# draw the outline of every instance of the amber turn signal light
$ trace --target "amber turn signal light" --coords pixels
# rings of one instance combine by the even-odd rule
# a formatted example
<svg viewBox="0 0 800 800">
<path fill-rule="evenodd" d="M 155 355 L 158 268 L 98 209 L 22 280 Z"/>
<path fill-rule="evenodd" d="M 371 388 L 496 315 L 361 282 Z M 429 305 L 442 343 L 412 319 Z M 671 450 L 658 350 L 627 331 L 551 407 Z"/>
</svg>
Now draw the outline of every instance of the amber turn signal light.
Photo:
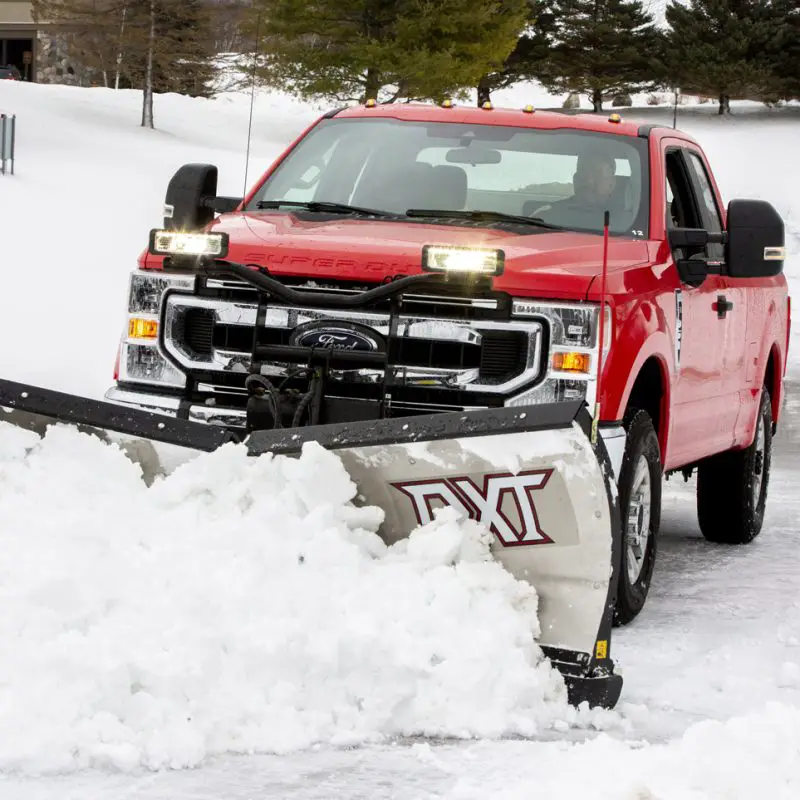
<svg viewBox="0 0 800 800">
<path fill-rule="evenodd" d="M 150 339 L 155 339 L 158 335 L 158 321 L 139 318 L 130 318 L 128 333 L 129 338 Z"/>
<path fill-rule="evenodd" d="M 588 373 L 590 369 L 590 354 L 578 352 L 556 352 L 553 356 L 552 362 L 554 370 L 573 372 Z"/>
</svg>

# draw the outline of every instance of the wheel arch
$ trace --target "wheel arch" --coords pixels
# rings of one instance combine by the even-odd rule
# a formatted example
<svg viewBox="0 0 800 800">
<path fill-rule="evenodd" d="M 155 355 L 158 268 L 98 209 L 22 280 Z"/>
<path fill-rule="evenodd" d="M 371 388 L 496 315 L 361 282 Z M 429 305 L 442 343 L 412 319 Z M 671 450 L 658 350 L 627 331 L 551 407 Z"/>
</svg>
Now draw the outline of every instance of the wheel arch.
<svg viewBox="0 0 800 800">
<path fill-rule="evenodd" d="M 636 407 L 647 411 L 651 417 L 658 437 L 662 460 L 664 463 L 671 420 L 670 412 L 671 388 L 669 368 L 657 342 L 651 342 L 651 347 L 640 349 L 639 356 L 627 371 L 628 379 L 612 410 L 618 420 L 623 420 L 629 409 Z"/>
</svg>

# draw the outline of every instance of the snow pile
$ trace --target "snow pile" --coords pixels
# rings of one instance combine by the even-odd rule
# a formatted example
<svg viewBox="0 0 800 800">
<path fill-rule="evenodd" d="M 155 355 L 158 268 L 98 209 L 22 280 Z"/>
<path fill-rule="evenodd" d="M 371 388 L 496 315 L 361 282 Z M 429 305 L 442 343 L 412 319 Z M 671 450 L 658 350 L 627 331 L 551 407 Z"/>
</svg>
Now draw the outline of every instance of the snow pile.
<svg viewBox="0 0 800 800">
<path fill-rule="evenodd" d="M 482 736 L 533 735 L 550 726 L 588 722 L 567 705 L 564 683 L 535 645 L 537 598 L 533 588 L 512 578 L 489 554 L 489 536 L 480 526 L 445 515 L 388 550 L 375 533 L 383 512 L 350 504 L 355 488 L 337 457 L 313 444 L 298 458 L 249 458 L 243 448 L 231 445 L 190 462 L 147 488 L 138 469 L 117 447 L 63 426 L 50 429 L 44 440 L 0 421 L 0 728 L 0 768 L 36 772 L 108 765 L 120 769 L 192 766 L 216 753 L 286 752 L 320 742 L 342 746 L 397 735 Z"/>
</svg>

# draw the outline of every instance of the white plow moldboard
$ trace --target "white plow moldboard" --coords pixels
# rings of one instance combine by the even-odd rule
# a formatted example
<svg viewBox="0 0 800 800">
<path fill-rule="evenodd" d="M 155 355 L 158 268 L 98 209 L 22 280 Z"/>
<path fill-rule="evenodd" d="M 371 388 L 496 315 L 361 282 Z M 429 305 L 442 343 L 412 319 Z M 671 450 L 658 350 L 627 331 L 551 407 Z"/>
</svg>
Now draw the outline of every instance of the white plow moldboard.
<svg viewBox="0 0 800 800">
<path fill-rule="evenodd" d="M 540 598 L 541 645 L 583 653 L 594 653 L 609 594 L 612 558 L 611 515 L 602 470 L 584 433 L 576 425 L 560 430 L 483 436 L 433 441 L 411 447 L 403 444 L 344 449 L 337 452 L 358 488 L 363 503 L 382 507 L 387 515 L 382 532 L 389 544 L 408 535 L 411 530 L 432 520 L 437 508 L 450 505 L 463 515 L 485 524 L 494 533 L 493 554 L 515 577 L 531 582 Z"/>
</svg>

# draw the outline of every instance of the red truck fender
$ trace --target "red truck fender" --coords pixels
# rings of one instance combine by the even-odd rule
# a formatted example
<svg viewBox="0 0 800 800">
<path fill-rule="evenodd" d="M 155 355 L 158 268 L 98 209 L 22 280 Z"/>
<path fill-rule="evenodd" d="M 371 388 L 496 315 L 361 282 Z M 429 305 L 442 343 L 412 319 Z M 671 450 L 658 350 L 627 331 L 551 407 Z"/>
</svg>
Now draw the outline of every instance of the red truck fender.
<svg viewBox="0 0 800 800">
<path fill-rule="evenodd" d="M 615 335 L 605 363 L 601 388 L 602 420 L 607 421 L 622 421 L 632 398 L 639 407 L 649 412 L 658 435 L 663 462 L 666 458 L 670 421 L 671 393 L 674 376 L 672 356 L 673 350 L 673 337 L 669 330 L 675 325 L 669 323 L 663 310 L 657 303 L 634 301 L 626 305 L 634 313 L 624 314 L 625 306 L 615 308 Z"/>
<path fill-rule="evenodd" d="M 766 386 L 770 393 L 772 409 L 773 422 L 778 423 L 784 396 L 784 387 L 783 383 L 788 347 L 788 300 L 785 308 L 780 308 L 780 304 L 773 297 L 768 308 L 765 328 L 758 352 L 756 367 L 756 380 L 755 389 L 760 390 L 761 386 Z"/>
</svg>

